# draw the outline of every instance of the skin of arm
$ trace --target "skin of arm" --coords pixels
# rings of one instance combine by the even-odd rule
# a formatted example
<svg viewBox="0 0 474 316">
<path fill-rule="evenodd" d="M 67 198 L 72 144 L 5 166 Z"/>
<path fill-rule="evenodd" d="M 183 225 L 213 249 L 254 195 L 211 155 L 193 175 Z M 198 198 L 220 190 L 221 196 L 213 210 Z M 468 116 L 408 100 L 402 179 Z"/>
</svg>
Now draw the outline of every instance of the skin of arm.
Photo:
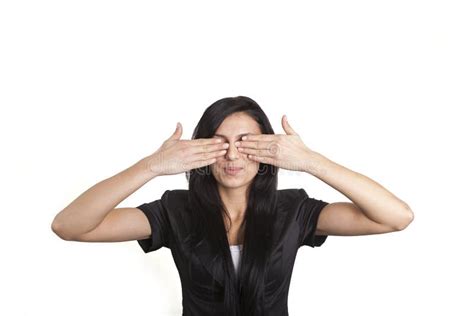
<svg viewBox="0 0 474 316">
<path fill-rule="evenodd" d="M 117 205 L 149 181 L 158 176 L 177 174 L 213 163 L 217 158 L 225 153 L 221 140 L 210 138 L 195 139 L 191 140 L 181 139 L 182 133 L 182 125 L 178 122 L 175 130 L 170 137 L 166 139 L 158 149 L 150 155 L 145 157 L 123 171 L 96 184 L 84 192 L 54 217 L 51 228 L 59 237 L 66 240 L 93 241 L 121 241 L 146 238 L 150 236 L 151 228 L 144 213 L 135 208 L 116 208 Z"/>
<path fill-rule="evenodd" d="M 98 226 L 104 219 L 109 212 L 125 199 L 149 181 L 159 175 L 159 174 L 150 171 L 147 156 L 126 169 L 109 178 L 103 180 L 89 188 L 74 200 L 60 212 L 55 217 L 51 225 L 51 229 L 58 235 L 67 240 L 73 239 L 76 236 L 89 232 Z"/>
<path fill-rule="evenodd" d="M 351 170 L 335 162 L 306 146 L 299 135 L 289 124 L 285 114 L 282 118 L 282 124 L 285 134 L 248 135 L 243 137 L 241 141 L 235 143 L 241 153 L 248 154 L 249 159 L 274 165 L 285 169 L 306 172 L 316 177 L 343 194 L 353 202 L 337 202 L 328 204 L 321 210 L 316 229 L 316 235 L 344 235 L 349 236 L 375 234 L 403 230 L 413 221 L 414 215 L 408 204 L 397 197 L 377 182 L 362 174 Z"/>
<path fill-rule="evenodd" d="M 316 151 L 310 151 L 306 172 L 316 177 L 341 193 L 351 200 L 355 204 L 344 202 L 331 203 L 325 207 L 332 208 L 335 212 L 339 208 L 339 215 L 344 216 L 343 212 L 345 212 L 346 217 L 351 216 L 355 219 L 360 212 L 376 224 L 371 226 L 367 225 L 369 231 L 362 231 L 358 234 L 365 234 L 374 233 L 375 227 L 378 223 L 380 232 L 396 231 L 402 230 L 408 226 L 414 219 L 414 215 L 407 203 L 397 197 L 377 182 L 362 174 L 349 169 L 331 160 Z M 321 218 L 322 222 L 319 229 L 323 231 L 330 230 L 330 227 L 335 227 L 335 224 L 331 224 L 330 210 L 327 211 L 326 219 Z M 362 223 L 363 219 L 354 220 L 355 223 Z M 386 227 L 385 231 L 382 226 Z M 326 230 L 323 226 L 327 226 Z"/>
</svg>

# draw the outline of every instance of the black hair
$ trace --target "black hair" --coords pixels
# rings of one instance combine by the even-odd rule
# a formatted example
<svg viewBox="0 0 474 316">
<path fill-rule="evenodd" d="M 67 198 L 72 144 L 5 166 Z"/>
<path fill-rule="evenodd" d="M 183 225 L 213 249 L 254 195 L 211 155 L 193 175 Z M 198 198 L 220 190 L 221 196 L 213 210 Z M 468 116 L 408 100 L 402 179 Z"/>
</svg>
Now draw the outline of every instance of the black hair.
<svg viewBox="0 0 474 316">
<path fill-rule="evenodd" d="M 203 239 L 207 239 L 216 255 L 223 257 L 224 289 L 223 306 L 225 315 L 234 316 L 263 315 L 265 282 L 267 262 L 273 247 L 273 231 L 275 215 L 278 175 L 278 167 L 269 164 L 259 163 L 259 170 L 249 186 L 248 195 L 248 202 L 243 221 L 244 233 L 243 250 L 237 278 L 235 274 L 226 233 L 223 215 L 227 216 L 231 223 L 230 216 L 224 206 L 219 194 L 216 180 L 211 172 L 210 165 L 186 171 L 186 178 L 189 183 L 190 202 L 193 207 L 192 213 L 194 242 L 198 243 Z M 225 118 L 233 113 L 242 112 L 247 114 L 258 123 L 262 134 L 274 134 L 273 130 L 267 116 L 258 104 L 249 97 L 239 96 L 220 99 L 209 106 L 204 112 L 193 132 L 192 139 L 205 138 L 211 138 Z"/>
</svg>

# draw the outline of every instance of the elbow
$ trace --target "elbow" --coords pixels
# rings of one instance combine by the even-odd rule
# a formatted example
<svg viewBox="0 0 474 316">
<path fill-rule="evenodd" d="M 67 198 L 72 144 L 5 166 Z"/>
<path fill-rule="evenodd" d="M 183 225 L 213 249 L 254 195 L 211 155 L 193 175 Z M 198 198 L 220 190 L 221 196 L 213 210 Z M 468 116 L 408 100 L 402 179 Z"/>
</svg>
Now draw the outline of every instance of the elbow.
<svg viewBox="0 0 474 316">
<path fill-rule="evenodd" d="M 414 214 L 410 207 L 406 204 L 405 205 L 403 212 L 404 214 L 395 228 L 397 231 L 401 231 L 405 229 L 413 222 L 414 218 Z"/>
<path fill-rule="evenodd" d="M 66 241 L 70 241 L 73 240 L 64 230 L 62 226 L 59 222 L 55 221 L 53 221 L 51 225 L 51 229 L 57 236 Z"/>
</svg>

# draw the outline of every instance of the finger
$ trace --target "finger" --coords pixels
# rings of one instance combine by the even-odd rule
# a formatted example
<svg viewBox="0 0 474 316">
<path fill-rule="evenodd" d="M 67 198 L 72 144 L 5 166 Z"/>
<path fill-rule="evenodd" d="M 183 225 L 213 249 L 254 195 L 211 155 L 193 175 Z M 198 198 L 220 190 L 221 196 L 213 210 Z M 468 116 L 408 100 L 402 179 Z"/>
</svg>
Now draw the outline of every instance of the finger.
<svg viewBox="0 0 474 316">
<path fill-rule="evenodd" d="M 229 145 L 228 143 L 223 143 L 225 144 L 208 144 L 197 146 L 193 146 L 189 149 L 191 154 L 201 153 L 210 152 L 226 149 L 230 146 Z"/>
<path fill-rule="evenodd" d="M 194 169 L 199 168 L 212 164 L 216 162 L 216 158 L 212 158 L 210 159 L 204 160 L 200 160 L 192 162 L 188 164 L 188 169 Z"/>
<path fill-rule="evenodd" d="M 270 164 L 275 165 L 275 160 L 273 158 L 269 157 L 265 157 L 252 155 L 248 155 L 249 159 L 255 161 Z"/>
<path fill-rule="evenodd" d="M 256 156 L 273 157 L 274 155 L 274 153 L 267 149 L 257 149 L 245 148 L 239 147 L 238 150 L 240 152 L 246 154 L 254 155 Z"/>
<path fill-rule="evenodd" d="M 272 147 L 273 144 L 276 144 L 276 140 L 274 138 L 273 141 L 239 141 L 235 143 L 236 147 L 243 147 L 257 149 L 267 149 L 271 147 Z"/>
<path fill-rule="evenodd" d="M 190 142 L 191 145 L 196 146 L 200 146 L 205 145 L 222 143 L 223 141 L 222 139 L 218 138 L 200 138 L 198 139 L 192 139 Z"/>
<path fill-rule="evenodd" d="M 291 135 L 297 135 L 296 131 L 291 127 L 287 119 L 286 115 L 284 115 L 282 119 L 282 124 L 283 128 L 286 133 L 286 134 Z"/>
<path fill-rule="evenodd" d="M 269 141 L 275 140 L 278 136 L 280 134 L 249 134 L 247 135 L 242 137 L 242 140 L 249 140 L 254 141 L 258 140 Z"/>
<path fill-rule="evenodd" d="M 171 136 L 168 138 L 174 140 L 179 140 L 182 135 L 182 126 L 180 122 L 178 122 L 176 126 L 175 130 Z"/>
<path fill-rule="evenodd" d="M 199 153 L 195 154 L 190 157 L 191 161 L 206 160 L 219 157 L 223 155 L 228 151 L 226 150 L 223 150 L 219 151 L 215 151 L 211 152 Z"/>
</svg>

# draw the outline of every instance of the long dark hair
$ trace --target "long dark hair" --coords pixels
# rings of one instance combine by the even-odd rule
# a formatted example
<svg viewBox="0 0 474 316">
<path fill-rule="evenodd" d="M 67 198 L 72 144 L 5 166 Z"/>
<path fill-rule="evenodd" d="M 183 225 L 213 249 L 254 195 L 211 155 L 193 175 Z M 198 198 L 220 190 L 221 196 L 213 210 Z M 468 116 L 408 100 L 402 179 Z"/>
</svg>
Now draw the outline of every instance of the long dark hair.
<svg viewBox="0 0 474 316">
<path fill-rule="evenodd" d="M 274 218 L 276 203 L 278 167 L 269 164 L 259 163 L 259 170 L 249 187 L 248 196 L 248 202 L 243 221 L 244 233 L 243 250 L 237 278 L 235 274 L 224 223 L 223 214 L 231 221 L 230 216 L 225 208 L 218 192 L 217 183 L 208 166 L 190 170 L 186 172 L 186 177 L 189 183 L 190 202 L 193 207 L 192 213 L 195 243 L 199 242 L 203 239 L 207 239 L 216 255 L 222 256 L 223 260 L 224 280 L 224 314 L 229 316 L 252 315 L 263 315 L 265 282 L 267 262 L 272 249 Z M 220 99 L 209 106 L 204 112 L 193 132 L 192 139 L 203 138 L 211 138 L 225 118 L 231 114 L 238 112 L 243 112 L 249 115 L 259 124 L 262 134 L 274 134 L 273 130 L 267 116 L 256 102 L 249 97 L 238 96 Z"/>
</svg>

